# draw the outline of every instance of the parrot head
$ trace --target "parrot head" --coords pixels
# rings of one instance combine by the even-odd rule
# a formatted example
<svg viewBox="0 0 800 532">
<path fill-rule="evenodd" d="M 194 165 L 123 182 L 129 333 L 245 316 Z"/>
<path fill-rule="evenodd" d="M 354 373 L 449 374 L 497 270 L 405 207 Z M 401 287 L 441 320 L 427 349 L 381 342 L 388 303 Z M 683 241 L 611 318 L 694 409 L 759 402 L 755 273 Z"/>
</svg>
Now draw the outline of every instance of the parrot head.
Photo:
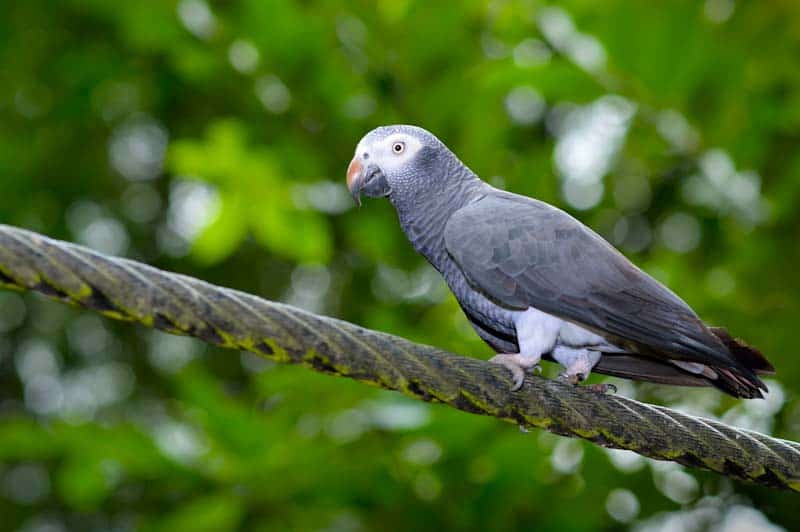
<svg viewBox="0 0 800 532">
<path fill-rule="evenodd" d="M 371 198 L 384 197 L 392 198 L 398 194 L 417 193 L 424 192 L 427 183 L 435 179 L 437 174 L 436 169 L 443 166 L 435 164 L 443 153 L 451 153 L 433 134 L 419 127 L 406 125 L 381 126 L 366 134 L 358 144 L 354 156 L 347 170 L 347 186 L 356 203 L 360 204 L 361 194 Z"/>
</svg>

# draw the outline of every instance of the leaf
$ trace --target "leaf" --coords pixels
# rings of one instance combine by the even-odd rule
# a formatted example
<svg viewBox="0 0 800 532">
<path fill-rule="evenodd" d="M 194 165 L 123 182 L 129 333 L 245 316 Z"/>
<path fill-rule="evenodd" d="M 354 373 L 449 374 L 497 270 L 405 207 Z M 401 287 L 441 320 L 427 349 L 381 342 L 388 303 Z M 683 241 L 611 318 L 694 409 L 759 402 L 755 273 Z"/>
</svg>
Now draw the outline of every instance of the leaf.
<svg viewBox="0 0 800 532">
<path fill-rule="evenodd" d="M 105 471 L 103 465 L 99 460 L 84 456 L 69 461 L 60 468 L 57 479 L 57 485 L 60 496 L 67 504 L 82 512 L 98 508 L 107 497 L 114 486 L 111 475 L 111 471 Z M 109 461 L 105 463 L 110 470 L 113 462 Z"/>
<path fill-rule="evenodd" d="M 241 194 L 233 193 L 221 193 L 220 198 L 219 211 L 212 221 L 207 225 L 193 241 L 191 251 L 194 258 L 203 265 L 211 265 L 222 261 L 237 249 L 247 234 L 247 220 L 245 216 L 244 199 Z"/>
<path fill-rule="evenodd" d="M 257 240 L 279 255 L 303 262 L 311 262 L 324 263 L 329 260 L 332 252 L 332 239 L 328 223 L 322 216 L 312 212 L 291 210 L 273 203 L 262 210 L 253 211 L 253 228 Z"/>
<path fill-rule="evenodd" d="M 237 529 L 243 517 L 244 511 L 242 499 L 232 494 L 224 494 L 220 493 L 193 499 L 179 507 L 157 523 L 153 530 L 163 532 L 218 532 Z"/>
</svg>

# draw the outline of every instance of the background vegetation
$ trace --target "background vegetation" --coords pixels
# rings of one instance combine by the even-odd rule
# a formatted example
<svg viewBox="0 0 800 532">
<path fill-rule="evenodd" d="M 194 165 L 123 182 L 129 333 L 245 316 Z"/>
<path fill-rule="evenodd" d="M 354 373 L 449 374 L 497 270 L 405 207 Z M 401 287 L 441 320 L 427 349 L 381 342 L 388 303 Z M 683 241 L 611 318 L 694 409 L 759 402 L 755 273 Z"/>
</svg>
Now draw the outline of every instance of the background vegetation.
<svg viewBox="0 0 800 532">
<path fill-rule="evenodd" d="M 479 174 L 504 187 L 560 205 L 605 235 L 648 271 L 682 295 L 703 317 L 762 348 L 778 369 L 766 401 L 734 401 L 716 392 L 621 383 L 621 393 L 789 438 L 800 439 L 800 360 L 797 355 L 800 171 L 800 12 L 795 2 L 569 0 L 557 3 L 495 0 L 491 2 L 220 0 L 109 2 L 102 0 L 5 2 L 0 20 L 0 220 L 403 336 L 478 357 L 489 357 L 437 275 L 407 245 L 388 202 L 371 202 L 355 210 L 343 184 L 344 170 L 361 135 L 380 123 L 415 123 L 434 131 Z M 800 528 L 796 497 L 538 432 L 524 434 L 514 427 L 291 367 L 275 367 L 251 356 L 208 348 L 199 342 L 111 322 L 32 296 L 0 293 L 0 529 L 34 531 L 89 530 L 351 530 L 504 529 L 767 530 Z"/>
</svg>

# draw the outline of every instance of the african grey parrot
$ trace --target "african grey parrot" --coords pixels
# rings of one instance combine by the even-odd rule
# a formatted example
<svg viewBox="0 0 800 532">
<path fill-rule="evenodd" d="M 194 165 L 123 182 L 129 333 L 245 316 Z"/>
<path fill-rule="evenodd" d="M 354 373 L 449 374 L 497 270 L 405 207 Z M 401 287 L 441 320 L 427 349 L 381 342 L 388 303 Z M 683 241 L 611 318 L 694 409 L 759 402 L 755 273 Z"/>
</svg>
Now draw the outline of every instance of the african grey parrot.
<svg viewBox="0 0 800 532">
<path fill-rule="evenodd" d="M 613 376 L 667 384 L 716 387 L 736 397 L 757 398 L 768 389 L 756 374 L 773 373 L 773 367 L 758 351 L 731 337 L 724 329 L 706 326 L 689 306 L 674 293 L 641 270 L 596 233 L 565 212 L 546 203 L 491 187 L 468 168 L 436 137 L 422 128 L 404 125 L 378 127 L 361 138 L 347 172 L 347 187 L 360 205 L 360 196 L 388 197 L 411 244 L 441 273 L 478 335 L 498 353 L 491 361 L 505 366 L 512 374 L 515 390 L 522 386 L 525 369 L 537 368 L 541 358 L 551 359 L 566 367 L 562 376 L 574 385 L 586 378 L 592 370 Z"/>
</svg>

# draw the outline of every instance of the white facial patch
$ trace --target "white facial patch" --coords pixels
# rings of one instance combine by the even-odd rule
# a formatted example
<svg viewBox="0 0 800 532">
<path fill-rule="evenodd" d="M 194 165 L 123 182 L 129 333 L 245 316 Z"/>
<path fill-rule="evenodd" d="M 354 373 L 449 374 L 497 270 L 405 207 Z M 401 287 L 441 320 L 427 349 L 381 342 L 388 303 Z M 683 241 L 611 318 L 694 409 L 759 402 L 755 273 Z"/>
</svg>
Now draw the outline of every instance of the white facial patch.
<svg viewBox="0 0 800 532">
<path fill-rule="evenodd" d="M 386 174 L 404 166 L 412 159 L 422 147 L 421 142 L 414 137 L 403 133 L 396 133 L 376 141 L 368 141 L 364 138 L 357 146 L 355 156 L 365 164 L 373 163 L 379 166 Z"/>
</svg>

